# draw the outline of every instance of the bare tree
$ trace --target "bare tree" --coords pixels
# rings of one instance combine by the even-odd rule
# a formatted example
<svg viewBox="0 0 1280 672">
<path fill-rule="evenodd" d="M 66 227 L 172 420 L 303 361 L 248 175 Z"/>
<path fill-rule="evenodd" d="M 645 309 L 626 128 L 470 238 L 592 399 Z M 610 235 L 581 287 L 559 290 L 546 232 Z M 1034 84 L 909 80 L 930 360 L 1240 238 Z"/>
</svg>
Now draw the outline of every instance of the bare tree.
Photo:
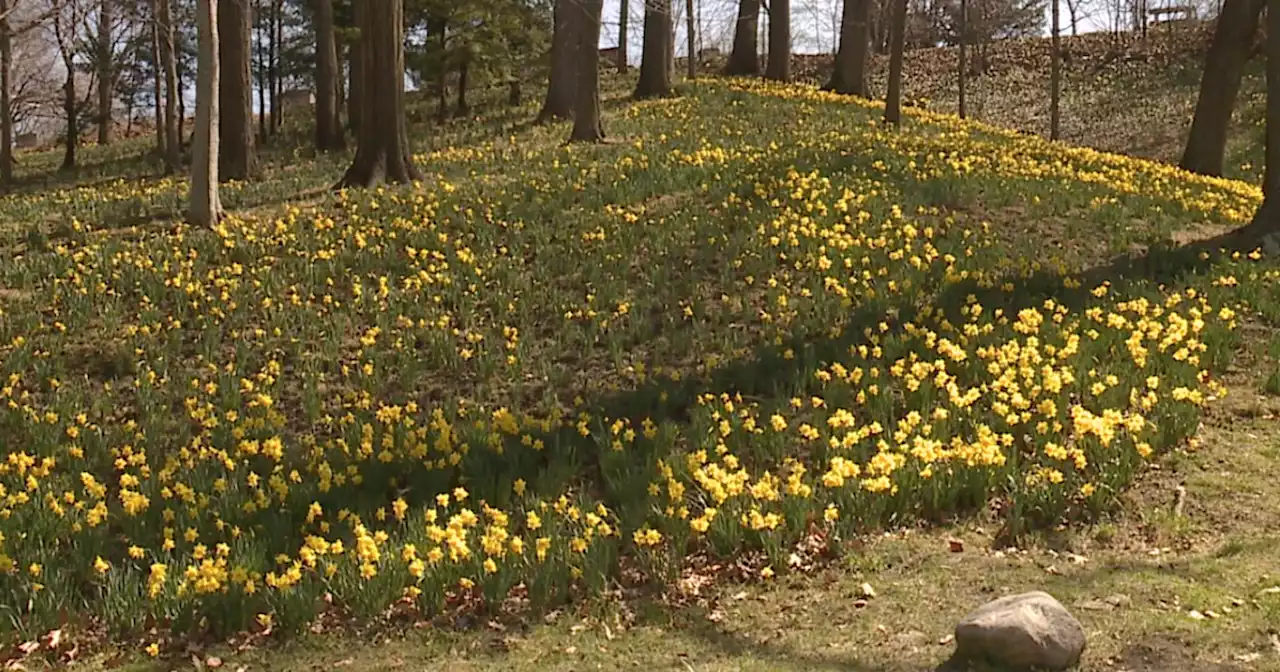
<svg viewBox="0 0 1280 672">
<path fill-rule="evenodd" d="M 114 72 L 113 62 L 113 25 L 114 19 L 113 0 L 100 0 L 98 10 L 97 59 L 98 77 L 98 143 L 104 145 L 112 142 L 113 122 L 112 116 Z"/>
<path fill-rule="evenodd" d="M 1180 166 L 1186 170 L 1219 177 L 1222 173 L 1228 130 L 1244 69 L 1257 32 L 1265 0 L 1225 0 L 1206 57 L 1196 108 Z"/>
<path fill-rule="evenodd" d="M 197 0 L 197 17 L 198 51 L 195 127 L 188 217 L 191 223 L 198 226 L 213 227 L 222 216 L 218 187 L 219 140 L 218 136 L 219 116 L 219 82 L 220 74 L 217 0 Z"/>
<path fill-rule="evenodd" d="M 672 41 L 672 25 L 671 0 L 645 0 L 644 39 L 639 79 L 634 94 L 635 98 L 640 99 L 670 95 L 672 86 L 669 42 Z"/>
<path fill-rule="evenodd" d="M 791 15 L 790 0 L 771 0 L 769 11 L 769 28 L 768 37 L 769 49 L 765 77 L 772 80 L 787 82 L 791 80 Z"/>
<path fill-rule="evenodd" d="M 905 36 L 906 10 L 907 0 L 891 0 L 893 4 L 890 43 L 890 67 L 884 119 L 887 123 L 898 124 L 901 118 L 902 79 Z"/>
<path fill-rule="evenodd" d="M 602 12 L 602 0 L 576 0 L 572 3 L 577 13 L 576 20 L 578 31 L 577 49 L 578 75 L 574 123 L 570 138 L 571 142 L 600 142 L 605 138 L 601 118 L 599 88 L 599 51 L 598 47 Z"/>
<path fill-rule="evenodd" d="M 628 0 L 620 0 L 618 37 L 617 54 L 616 52 L 618 72 L 626 74 L 628 68 L 628 48 L 629 4 Z"/>
<path fill-rule="evenodd" d="M 574 7 L 575 0 L 556 0 L 553 11 L 553 32 L 550 58 L 551 62 L 549 82 L 543 106 L 536 119 L 540 122 L 573 117 L 578 79 L 577 71 L 578 37 L 579 26 L 577 19 L 578 13 Z"/>
<path fill-rule="evenodd" d="M 869 15 L 872 0 L 843 0 L 840 27 L 840 38 L 833 72 L 824 89 L 847 95 L 865 96 L 867 92 L 866 87 L 866 67 L 870 48 Z"/>
<path fill-rule="evenodd" d="M 695 79 L 697 75 L 697 53 L 695 47 L 695 39 L 697 35 L 694 0 L 686 0 L 686 25 L 687 61 L 687 76 L 689 80 Z"/>
<path fill-rule="evenodd" d="M 332 0 L 313 0 L 315 15 L 316 47 L 317 51 L 315 77 L 316 81 L 315 130 L 315 147 L 322 152 L 342 149 L 345 145 L 338 108 L 338 84 L 341 79 L 337 53 Z"/>
<path fill-rule="evenodd" d="M 752 76 L 760 74 L 758 37 L 761 0 L 739 0 L 737 20 L 735 27 L 732 50 L 725 68 L 725 74 L 730 75 Z"/>
<path fill-rule="evenodd" d="M 1060 123 L 1061 65 L 1060 14 L 1060 0 L 1051 0 L 1051 21 L 1050 106 L 1050 140 L 1057 140 L 1061 138 Z"/>
<path fill-rule="evenodd" d="M 170 0 L 152 0 L 157 3 L 156 8 L 159 34 L 160 62 L 165 78 L 165 101 L 164 105 L 165 151 L 166 172 L 170 174 L 179 172 L 181 165 L 181 145 L 178 100 L 182 95 L 178 85 L 177 69 L 175 53 L 175 37 L 170 8 Z"/>
<path fill-rule="evenodd" d="M 373 187 L 385 182 L 405 183 L 422 179 L 422 174 L 414 163 L 410 149 L 405 114 L 404 75 L 404 39 L 403 0 L 356 0 L 353 4 L 361 36 L 360 46 L 365 92 L 361 105 L 361 123 L 357 136 L 357 153 L 351 165 L 336 187 Z"/>
</svg>

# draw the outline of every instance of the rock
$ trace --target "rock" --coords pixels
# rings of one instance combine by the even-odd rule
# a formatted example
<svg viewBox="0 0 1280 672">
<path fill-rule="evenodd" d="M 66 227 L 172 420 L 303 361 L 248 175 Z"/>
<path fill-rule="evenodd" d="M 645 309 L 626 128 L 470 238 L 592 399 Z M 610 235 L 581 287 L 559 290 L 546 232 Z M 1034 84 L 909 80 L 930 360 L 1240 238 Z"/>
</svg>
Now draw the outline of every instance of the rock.
<svg viewBox="0 0 1280 672">
<path fill-rule="evenodd" d="M 964 660 L 982 659 L 1000 665 L 1002 669 L 1024 669 L 1065 670 L 1077 665 L 1086 644 L 1083 627 L 1055 598 L 1044 592 L 1036 591 L 1002 598 L 986 604 L 969 613 L 956 627 L 957 658 Z"/>
</svg>

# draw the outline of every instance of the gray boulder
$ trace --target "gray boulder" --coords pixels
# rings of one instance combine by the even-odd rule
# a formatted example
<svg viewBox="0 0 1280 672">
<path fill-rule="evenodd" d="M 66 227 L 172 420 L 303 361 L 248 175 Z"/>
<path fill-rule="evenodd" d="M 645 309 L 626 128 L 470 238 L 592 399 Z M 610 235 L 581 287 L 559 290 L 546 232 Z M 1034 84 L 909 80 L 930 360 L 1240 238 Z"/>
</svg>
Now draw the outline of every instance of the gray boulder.
<svg viewBox="0 0 1280 672">
<path fill-rule="evenodd" d="M 1066 670 L 1078 664 L 1086 643 L 1084 628 L 1055 598 L 1044 592 L 1036 591 L 1002 598 L 985 604 L 970 613 L 956 626 L 957 661 L 983 660 L 1011 670 Z"/>
</svg>

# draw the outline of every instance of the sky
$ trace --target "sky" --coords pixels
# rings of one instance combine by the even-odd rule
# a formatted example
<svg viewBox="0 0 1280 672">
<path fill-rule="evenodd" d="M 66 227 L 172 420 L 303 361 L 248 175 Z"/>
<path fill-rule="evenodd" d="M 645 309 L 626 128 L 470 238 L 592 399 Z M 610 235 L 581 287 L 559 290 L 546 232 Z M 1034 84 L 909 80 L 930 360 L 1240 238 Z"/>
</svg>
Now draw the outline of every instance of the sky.
<svg viewBox="0 0 1280 672">
<path fill-rule="evenodd" d="M 836 47 L 842 0 L 792 0 L 792 48 L 794 53 L 833 53 Z M 695 0 L 695 15 L 702 35 L 698 40 L 697 48 L 717 47 L 727 52 L 732 43 L 732 31 L 738 4 L 736 0 Z M 634 66 L 639 64 L 643 35 L 643 0 L 628 0 L 628 59 Z M 1110 0 L 1085 0 L 1092 9 L 1082 10 L 1078 26 L 1078 33 L 1085 33 L 1106 30 L 1109 24 L 1105 4 Z M 617 43 L 621 0 L 605 0 L 600 43 L 601 47 L 614 47 Z M 687 36 L 684 0 L 672 0 L 676 24 L 676 52 L 681 56 L 687 53 Z M 1069 34 L 1067 7 L 1064 1 L 1060 6 L 1063 35 Z M 1152 7 L 1182 3 L 1186 0 L 1147 0 Z M 1046 5 L 1045 29 L 1047 35 L 1050 13 Z"/>
</svg>

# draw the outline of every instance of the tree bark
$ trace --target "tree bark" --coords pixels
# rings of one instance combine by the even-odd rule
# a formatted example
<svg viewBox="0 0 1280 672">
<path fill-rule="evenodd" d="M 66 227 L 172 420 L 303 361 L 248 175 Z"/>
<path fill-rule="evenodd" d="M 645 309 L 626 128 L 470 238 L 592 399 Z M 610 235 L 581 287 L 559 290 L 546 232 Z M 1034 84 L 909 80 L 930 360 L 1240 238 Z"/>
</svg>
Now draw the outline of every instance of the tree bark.
<svg viewBox="0 0 1280 672">
<path fill-rule="evenodd" d="M 1252 223 L 1241 232 L 1248 237 L 1273 237 L 1280 232 L 1280 39 L 1272 39 L 1280 33 L 1280 11 L 1267 11 L 1266 32 L 1268 36 L 1266 43 L 1266 63 L 1265 67 L 1266 83 L 1265 142 L 1265 165 L 1263 183 L 1264 200 L 1255 213 Z"/>
<path fill-rule="evenodd" d="M 465 117 L 469 115 L 470 111 L 469 105 L 467 101 L 467 95 L 469 83 L 470 57 L 464 56 L 459 64 L 458 73 L 458 82 L 457 101 L 455 111 L 455 116 L 460 117 Z"/>
<path fill-rule="evenodd" d="M 1060 121 L 1061 69 L 1060 8 L 1060 0 L 1051 0 L 1051 22 L 1050 113 L 1050 140 L 1059 140 L 1061 136 Z"/>
<path fill-rule="evenodd" d="M 403 0 L 355 0 L 356 20 L 360 30 L 365 97 L 361 102 L 361 123 L 357 138 L 357 153 L 351 165 L 335 187 L 372 187 L 384 183 L 404 183 L 421 180 L 423 175 L 414 164 L 410 150 L 405 113 L 404 78 L 404 49 Z"/>
<path fill-rule="evenodd" d="M 340 77 L 336 43 L 332 0 L 314 0 L 317 59 L 316 64 L 315 145 L 317 150 L 323 152 L 341 150 L 345 145 L 338 108 L 338 92 Z"/>
<path fill-rule="evenodd" d="M 831 78 L 823 88 L 836 93 L 847 95 L 866 96 L 866 68 L 870 45 L 869 19 L 871 0 L 844 0 L 843 4 L 840 33 L 840 41 Z"/>
<path fill-rule="evenodd" d="M 160 27 L 158 4 L 157 0 L 150 0 L 150 12 L 151 61 L 152 65 L 154 94 L 153 98 L 157 153 L 162 157 L 167 157 L 166 144 L 166 134 L 167 124 L 165 114 L 163 77 L 161 64 Z"/>
<path fill-rule="evenodd" d="M 740 0 L 739 4 L 732 51 L 725 67 L 725 75 L 755 76 L 760 74 L 758 37 L 761 0 Z"/>
<path fill-rule="evenodd" d="M 553 12 L 553 31 L 549 82 L 543 106 L 537 117 L 537 123 L 543 123 L 551 120 L 572 118 L 574 112 L 578 82 L 577 65 L 579 23 L 577 19 L 579 13 L 576 7 L 577 0 L 556 0 Z M 598 52 L 594 45 L 591 50 Z"/>
<path fill-rule="evenodd" d="M 214 0 L 217 4 L 219 79 L 219 123 L 217 127 L 219 138 L 220 176 L 226 179 L 247 180 L 254 174 L 256 159 L 253 132 L 250 63 L 251 22 L 249 0 Z"/>
<path fill-rule="evenodd" d="M 364 61 L 362 44 L 364 39 L 357 34 L 352 44 L 348 48 L 348 61 L 349 77 L 347 102 L 348 120 L 349 126 L 353 132 L 358 132 L 361 125 L 361 114 L 364 108 L 365 86 L 361 76 Z"/>
<path fill-rule="evenodd" d="M 279 131 L 283 117 L 282 94 L 283 85 L 280 70 L 281 50 L 283 0 L 273 0 L 270 22 L 271 39 L 270 44 L 269 74 L 271 93 L 271 131 L 273 135 Z"/>
<path fill-rule="evenodd" d="M 768 61 L 766 65 L 765 78 L 776 81 L 787 82 L 791 81 L 791 17 L 790 0 L 771 0 L 770 4 Z"/>
<path fill-rule="evenodd" d="M 218 131 L 219 123 L 220 71 L 219 56 L 218 13 L 215 4 L 225 6 L 229 0 L 197 0 L 196 11 L 198 42 L 195 127 L 188 219 L 194 226 L 213 227 L 222 215 L 218 186 L 219 142 Z"/>
<path fill-rule="evenodd" d="M 892 11 L 892 21 L 890 41 L 890 69 L 887 90 L 884 121 L 893 124 L 899 124 L 901 117 L 902 77 L 904 53 L 906 9 L 906 0 L 890 0 L 893 4 Z"/>
<path fill-rule="evenodd" d="M 577 57 L 578 76 L 574 122 L 570 142 L 600 142 L 605 138 L 600 113 L 599 76 L 599 51 L 598 47 L 602 9 L 602 0 L 577 0 L 571 3 L 578 13 L 576 20 L 578 26 Z"/>
<path fill-rule="evenodd" d="M 671 0 L 645 0 L 644 29 L 642 56 L 639 77 L 634 94 L 634 98 L 641 99 L 670 95 L 672 82 L 670 77 L 671 69 L 668 59 L 670 52 L 668 43 L 672 35 Z"/>
<path fill-rule="evenodd" d="M 101 0 L 99 6 L 97 65 L 98 69 L 98 144 L 105 145 L 112 141 L 113 129 L 112 109 L 114 73 L 112 61 L 112 43 L 113 5 L 117 0 Z"/>
<path fill-rule="evenodd" d="M 1265 0 L 1225 0 L 1222 11 L 1217 20 L 1214 35 L 1208 50 L 1197 103 L 1186 146 L 1179 166 L 1192 172 L 1213 176 L 1221 176 L 1229 127 L 1245 64 L 1248 60 Z"/>
<path fill-rule="evenodd" d="M 628 0 L 620 0 L 619 19 L 619 33 L 617 55 L 617 68 L 620 74 L 625 74 L 628 70 L 628 48 L 629 6 Z"/>
<path fill-rule="evenodd" d="M 161 64 L 165 74 L 165 151 L 166 171 L 170 174 L 177 173 L 181 166 L 181 145 L 178 112 L 178 99 L 181 95 L 178 85 L 175 51 L 174 27 L 171 20 L 170 0 L 158 0 L 158 15 L 160 34 L 160 48 Z"/>
<path fill-rule="evenodd" d="M 697 75 L 697 51 L 695 47 L 695 39 L 697 35 L 696 28 L 696 18 L 694 0 L 686 0 L 687 76 L 688 80 L 694 80 Z"/>
<path fill-rule="evenodd" d="M 265 145 L 269 136 L 269 122 L 267 106 L 268 102 L 267 85 L 267 75 L 266 46 L 267 36 L 265 14 L 262 10 L 264 0 L 255 0 L 253 15 L 253 20 L 257 37 L 254 44 L 255 63 L 258 99 L 258 108 L 259 142 Z"/>
<path fill-rule="evenodd" d="M 958 93 L 958 116 L 962 119 L 967 118 L 967 90 L 968 68 L 968 0 L 960 0 L 959 35 Z"/>
<path fill-rule="evenodd" d="M 11 26 L 8 16 L 10 8 L 10 0 L 0 0 L 0 186 L 10 186 L 13 181 L 13 120 L 10 97 L 11 91 L 12 57 L 12 37 Z"/>
</svg>

